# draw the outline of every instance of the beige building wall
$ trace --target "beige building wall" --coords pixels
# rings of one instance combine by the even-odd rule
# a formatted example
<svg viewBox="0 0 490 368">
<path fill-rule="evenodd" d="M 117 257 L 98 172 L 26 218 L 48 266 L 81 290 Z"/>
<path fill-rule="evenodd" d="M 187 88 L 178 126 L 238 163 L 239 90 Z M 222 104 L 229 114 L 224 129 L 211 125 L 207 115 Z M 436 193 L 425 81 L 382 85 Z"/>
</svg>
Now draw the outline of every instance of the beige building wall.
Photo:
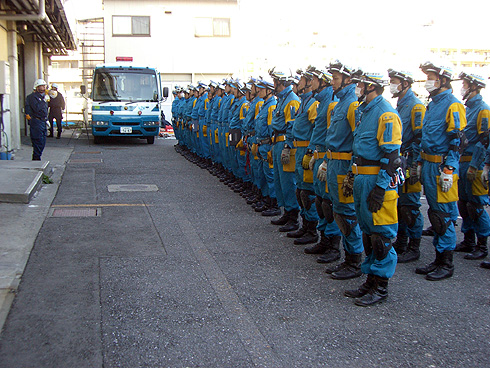
<svg viewBox="0 0 490 368">
<path fill-rule="evenodd" d="M 7 22 L 3 20 L 0 20 L 0 60 L 7 61 L 8 59 L 8 46 L 7 39 Z"/>
</svg>

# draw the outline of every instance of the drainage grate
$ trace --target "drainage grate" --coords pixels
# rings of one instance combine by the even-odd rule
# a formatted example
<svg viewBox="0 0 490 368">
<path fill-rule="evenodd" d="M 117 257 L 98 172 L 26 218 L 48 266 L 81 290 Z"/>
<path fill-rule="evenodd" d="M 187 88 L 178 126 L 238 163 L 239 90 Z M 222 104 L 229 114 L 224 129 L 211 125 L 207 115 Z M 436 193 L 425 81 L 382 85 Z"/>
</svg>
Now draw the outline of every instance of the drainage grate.
<svg viewBox="0 0 490 368">
<path fill-rule="evenodd" d="M 69 163 L 101 163 L 102 161 L 102 159 L 70 159 Z"/>
<path fill-rule="evenodd" d="M 74 151 L 76 152 L 72 152 L 72 154 L 101 154 L 101 151 Z"/>
<path fill-rule="evenodd" d="M 153 191 L 158 191 L 158 187 L 157 185 L 149 184 L 123 184 L 119 185 L 108 185 L 108 191 L 111 192 L 127 192 L 146 191 L 144 192 Z"/>
<path fill-rule="evenodd" d="M 101 208 L 54 208 L 51 213 L 51 217 L 97 217 L 101 215 Z"/>
</svg>

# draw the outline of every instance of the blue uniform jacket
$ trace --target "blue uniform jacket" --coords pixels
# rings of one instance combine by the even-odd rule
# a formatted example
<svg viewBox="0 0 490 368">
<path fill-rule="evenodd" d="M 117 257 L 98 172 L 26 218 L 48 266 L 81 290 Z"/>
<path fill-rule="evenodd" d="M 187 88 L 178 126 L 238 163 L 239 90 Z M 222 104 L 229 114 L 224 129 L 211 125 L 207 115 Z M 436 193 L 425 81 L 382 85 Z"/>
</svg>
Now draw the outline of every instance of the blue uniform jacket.
<svg viewBox="0 0 490 368">
<path fill-rule="evenodd" d="M 185 116 L 187 120 L 191 120 L 192 118 L 192 114 L 195 103 L 197 100 L 195 96 L 193 96 L 189 98 L 186 104 L 185 112 Z"/>
<path fill-rule="evenodd" d="M 218 121 L 218 116 L 220 109 L 221 105 L 222 97 L 221 97 L 217 95 L 213 97 L 213 101 L 211 115 L 211 120 L 213 123 L 217 123 Z"/>
<path fill-rule="evenodd" d="M 221 120 L 222 124 L 227 125 L 229 124 L 229 114 L 230 110 L 235 98 L 234 96 L 230 94 L 230 95 L 227 96 L 226 101 L 222 101 L 222 106 L 223 110 Z"/>
<path fill-rule="evenodd" d="M 208 98 L 208 92 L 205 92 L 198 100 L 198 107 L 197 105 L 198 113 L 198 118 L 199 120 L 203 118 L 204 118 L 205 114 L 206 105 L 206 101 Z"/>
<path fill-rule="evenodd" d="M 250 102 L 250 105 L 244 120 L 242 123 L 243 129 L 243 133 L 251 135 L 255 129 L 255 120 L 258 114 L 263 103 L 263 99 L 257 96 Z M 247 142 L 250 144 L 256 142 L 255 136 L 250 136 Z"/>
<path fill-rule="evenodd" d="M 319 103 L 317 110 L 317 116 L 312 134 L 308 148 L 312 150 L 312 151 L 316 150 L 320 152 L 325 152 L 325 140 L 327 128 L 327 116 L 329 112 L 329 106 L 332 101 L 333 93 L 333 88 L 330 86 L 321 91 L 315 95 L 315 98 Z"/>
<path fill-rule="evenodd" d="M 377 96 L 368 104 L 363 103 L 358 107 L 359 115 L 359 120 L 354 131 L 353 152 L 354 157 L 381 162 L 387 164 L 388 160 L 382 157 L 387 153 L 400 150 L 401 144 L 401 139 L 402 125 L 399 117 L 395 109 L 381 96 Z M 391 178 L 383 168 L 379 172 L 376 184 L 383 189 L 388 189 Z"/>
<path fill-rule="evenodd" d="M 409 88 L 404 96 L 398 100 L 397 106 L 396 108 L 402 122 L 402 142 L 401 151 L 402 153 L 409 152 L 414 158 L 418 157 L 420 152 L 420 143 L 417 143 L 415 137 L 415 133 L 420 134 L 422 133 L 422 124 L 426 110 L 425 107 L 417 97 L 416 97 L 411 88 Z"/>
<path fill-rule="evenodd" d="M 39 120 L 45 123 L 48 119 L 48 104 L 45 99 L 45 93 L 40 93 L 36 91 L 27 96 L 25 104 L 25 113 L 30 116 L 34 120 Z"/>
<path fill-rule="evenodd" d="M 444 164 L 458 169 L 460 156 L 459 152 L 450 149 L 450 145 L 459 146 L 460 140 L 455 133 L 465 128 L 466 122 L 465 107 L 456 99 L 451 90 L 446 90 L 433 97 L 427 108 L 423 122 L 421 146 L 422 150 L 427 154 L 447 156 L 445 160 Z M 422 161 L 420 157 L 418 161 Z"/>
<path fill-rule="evenodd" d="M 293 147 L 293 140 L 292 129 L 294 122 L 296 110 L 298 110 L 300 103 L 298 96 L 292 91 L 292 86 L 288 86 L 277 95 L 277 104 L 271 126 L 273 132 L 276 132 L 276 135 L 286 135 L 286 139 L 285 143 L 290 147 Z"/>
<path fill-rule="evenodd" d="M 179 119 L 184 120 L 185 116 L 185 109 L 187 101 L 187 99 L 183 98 L 182 98 L 179 103 L 178 108 L 178 115 Z"/>
<path fill-rule="evenodd" d="M 481 95 L 478 94 L 465 102 L 467 124 L 464 131 L 469 143 L 464 152 L 463 155 L 469 155 L 473 157 L 469 165 L 479 169 L 480 169 L 485 157 L 486 148 L 480 140 L 481 135 L 488 132 L 489 126 L 490 108 L 483 100 Z"/>
<path fill-rule="evenodd" d="M 175 97 L 172 103 L 171 111 L 172 117 L 172 118 L 176 118 L 178 114 L 178 108 L 180 104 L 180 99 L 179 97 Z"/>
<path fill-rule="evenodd" d="M 236 99 L 230 111 L 230 129 L 241 129 L 243 134 L 242 124 L 243 119 L 244 120 L 248 106 L 248 102 L 245 96 L 243 96 L 239 99 Z"/>
<path fill-rule="evenodd" d="M 262 139 L 271 138 L 271 131 L 270 126 L 272 122 L 274 111 L 277 105 L 277 99 L 273 96 L 263 103 L 255 120 L 255 130 L 257 139 Z"/>
<path fill-rule="evenodd" d="M 340 101 L 334 105 L 330 118 L 327 121 L 327 129 L 325 145 L 326 149 L 335 152 L 352 152 L 353 138 L 353 134 L 356 124 L 355 112 L 359 105 L 358 100 L 355 94 L 355 85 L 352 84 L 345 87 L 336 94 Z"/>
<path fill-rule="evenodd" d="M 319 103 L 313 96 L 313 92 L 307 92 L 300 96 L 301 100 L 301 103 L 295 115 L 295 120 L 292 131 L 293 136 L 294 140 L 301 141 L 309 141 L 311 137 L 315 123 L 317 115 L 317 108 Z"/>
</svg>

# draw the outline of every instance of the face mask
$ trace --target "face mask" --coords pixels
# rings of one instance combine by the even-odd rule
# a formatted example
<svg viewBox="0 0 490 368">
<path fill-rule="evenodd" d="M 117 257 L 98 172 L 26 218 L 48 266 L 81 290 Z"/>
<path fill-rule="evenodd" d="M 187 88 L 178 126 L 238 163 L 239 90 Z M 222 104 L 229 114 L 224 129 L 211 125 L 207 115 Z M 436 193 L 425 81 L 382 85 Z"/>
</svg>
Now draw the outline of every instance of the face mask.
<svg viewBox="0 0 490 368">
<path fill-rule="evenodd" d="M 356 86 L 355 89 L 355 94 L 357 98 L 360 98 L 362 95 L 363 90 L 360 87 Z"/>
<path fill-rule="evenodd" d="M 398 86 L 399 88 L 400 84 L 392 84 L 394 83 L 390 84 L 390 92 L 393 96 L 394 95 L 400 92 L 398 89 Z"/>
<path fill-rule="evenodd" d="M 430 93 L 437 89 L 437 87 L 435 85 L 436 81 L 434 80 L 427 80 L 424 87 Z"/>
<path fill-rule="evenodd" d="M 461 88 L 461 92 L 460 92 L 462 97 L 464 98 L 468 92 L 469 90 L 469 89 L 463 87 Z"/>
</svg>

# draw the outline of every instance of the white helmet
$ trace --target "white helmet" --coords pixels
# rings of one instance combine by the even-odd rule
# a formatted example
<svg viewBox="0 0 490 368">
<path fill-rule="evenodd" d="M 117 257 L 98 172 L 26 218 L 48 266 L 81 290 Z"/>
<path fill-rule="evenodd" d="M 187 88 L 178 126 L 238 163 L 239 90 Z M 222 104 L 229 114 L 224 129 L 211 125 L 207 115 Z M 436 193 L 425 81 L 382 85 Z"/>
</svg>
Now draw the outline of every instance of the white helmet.
<svg viewBox="0 0 490 368">
<path fill-rule="evenodd" d="M 33 87 L 33 89 L 35 89 L 39 86 L 43 86 L 41 85 L 47 86 L 47 83 L 42 79 L 38 79 L 34 82 Z"/>
<path fill-rule="evenodd" d="M 59 89 L 59 87 L 57 83 L 52 83 L 51 88 L 54 88 Z"/>
</svg>

